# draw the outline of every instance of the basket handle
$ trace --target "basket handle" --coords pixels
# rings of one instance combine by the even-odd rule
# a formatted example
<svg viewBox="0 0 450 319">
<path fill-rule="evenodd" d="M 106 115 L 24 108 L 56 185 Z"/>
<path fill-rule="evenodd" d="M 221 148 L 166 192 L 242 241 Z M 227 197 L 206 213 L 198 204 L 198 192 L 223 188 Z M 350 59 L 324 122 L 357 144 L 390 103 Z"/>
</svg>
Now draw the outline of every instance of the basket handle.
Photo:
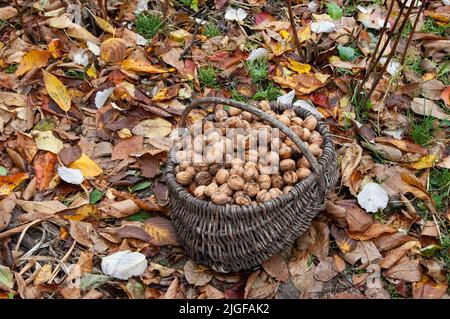
<svg viewBox="0 0 450 319">
<path fill-rule="evenodd" d="M 310 164 L 317 181 L 320 192 L 325 192 L 325 179 L 318 163 L 315 157 L 311 153 L 304 143 L 293 131 L 280 121 L 261 110 L 247 104 L 229 99 L 217 97 L 203 97 L 205 98 L 194 99 L 183 111 L 180 118 L 180 126 L 184 128 L 186 125 L 186 119 L 189 113 L 198 106 L 202 104 L 220 104 L 229 105 L 250 113 L 261 118 L 280 130 L 295 143 L 295 144 L 303 153 Z"/>
</svg>

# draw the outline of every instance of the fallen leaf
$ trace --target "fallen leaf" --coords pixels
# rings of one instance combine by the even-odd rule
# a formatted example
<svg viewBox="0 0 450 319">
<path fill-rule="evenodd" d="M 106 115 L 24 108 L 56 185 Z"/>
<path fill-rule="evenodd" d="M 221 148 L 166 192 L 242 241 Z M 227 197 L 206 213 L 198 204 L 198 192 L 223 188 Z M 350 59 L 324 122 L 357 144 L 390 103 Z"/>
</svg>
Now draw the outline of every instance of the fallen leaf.
<svg viewBox="0 0 450 319">
<path fill-rule="evenodd" d="M 289 279 L 289 271 L 286 263 L 283 259 L 279 254 L 277 254 L 262 262 L 261 264 L 265 271 L 272 277 L 279 281 L 287 282 Z"/>
<path fill-rule="evenodd" d="M 106 216 L 117 218 L 122 218 L 130 216 L 138 212 L 140 209 L 133 200 L 129 199 L 126 200 L 112 203 L 113 204 L 108 204 L 99 208 Z"/>
<path fill-rule="evenodd" d="M 6 21 L 17 16 L 18 11 L 17 10 L 17 9 L 11 6 L 6 6 L 1 8 L 0 9 L 0 19 Z"/>
<path fill-rule="evenodd" d="M 433 280 L 428 277 L 429 276 L 424 275 L 420 281 L 412 283 L 412 297 L 415 299 L 441 299 L 447 290 L 449 284 L 445 281 L 440 283 L 437 283 Z"/>
<path fill-rule="evenodd" d="M 69 165 L 69 168 L 76 169 L 80 170 L 82 173 L 84 177 L 94 177 L 99 175 L 103 173 L 103 170 L 91 159 L 85 154 L 83 153 L 80 157 L 80 158 L 76 160 Z"/>
<path fill-rule="evenodd" d="M 16 71 L 15 70 L 15 75 L 18 77 L 26 73 L 34 67 L 39 68 L 46 66 L 50 57 L 51 57 L 51 52 L 46 50 L 31 50 L 31 51 L 27 53 L 23 56 L 21 61 Z"/>
<path fill-rule="evenodd" d="M 51 277 L 52 273 L 52 265 L 50 264 L 46 264 L 40 268 L 33 282 L 34 285 L 38 285 L 46 283 Z"/>
<path fill-rule="evenodd" d="M 143 150 L 144 136 L 134 136 L 124 139 L 120 139 L 113 148 L 111 160 L 126 159 L 130 158 L 131 154 L 136 153 L 142 152 Z"/>
<path fill-rule="evenodd" d="M 410 109 L 417 114 L 426 116 L 430 116 L 430 115 L 438 119 L 445 120 L 446 120 L 450 119 L 450 114 L 448 114 L 441 110 L 439 106 L 432 101 L 427 99 L 421 98 L 414 98 L 412 102 L 411 101 Z"/>
<path fill-rule="evenodd" d="M 28 173 L 17 173 L 13 175 L 1 176 L 0 177 L 0 196 L 3 196 L 11 194 L 14 189 L 23 181 L 29 178 L 29 177 Z"/>
<path fill-rule="evenodd" d="M 250 275 L 247 281 L 245 288 L 244 299 L 256 299 L 267 298 L 275 293 L 275 287 L 271 282 L 270 278 L 266 273 L 261 271 L 262 270 L 257 270 Z"/>
<path fill-rule="evenodd" d="M 353 265 L 360 260 L 363 265 L 369 264 L 378 260 L 382 258 L 382 256 L 375 245 L 370 241 L 358 241 L 355 249 L 349 252 L 344 255 L 344 259 L 348 262 Z"/>
<path fill-rule="evenodd" d="M 420 264 L 418 260 L 407 260 L 396 265 L 386 271 L 385 276 L 391 278 L 402 280 L 409 282 L 417 282 L 421 280 L 422 276 L 422 272 L 420 268 Z"/>
<path fill-rule="evenodd" d="M 333 257 L 327 257 L 323 259 L 322 259 L 316 267 L 314 271 L 314 278 L 321 281 L 326 282 L 330 280 L 336 276 L 338 272 L 334 269 L 334 262 Z"/>
<path fill-rule="evenodd" d="M 51 201 L 39 201 L 41 202 L 30 201 L 16 200 L 16 202 L 22 209 L 28 213 L 33 214 L 37 214 L 52 215 L 67 209 L 67 206 L 66 206 L 60 202 L 55 200 Z"/>
<path fill-rule="evenodd" d="M 172 130 L 172 124 L 166 120 L 159 118 L 155 118 L 153 119 L 149 119 L 139 123 L 133 128 L 132 133 L 137 135 L 142 136 L 149 138 L 154 137 L 164 137 L 170 134 Z"/>
<path fill-rule="evenodd" d="M 58 154 L 63 148 L 63 142 L 54 136 L 53 132 L 50 130 L 48 131 L 32 131 L 32 135 L 33 135 L 35 140 L 37 149 L 50 152 L 56 154 Z"/>
<path fill-rule="evenodd" d="M 208 273 L 207 269 L 204 269 L 193 262 L 193 261 L 189 260 L 185 263 L 184 268 L 184 273 L 185 277 L 189 284 L 196 286 L 202 286 L 206 284 L 211 281 L 212 277 L 213 276 L 209 273 Z"/>
<path fill-rule="evenodd" d="M 55 174 L 56 163 L 57 161 L 57 157 L 54 153 L 48 152 L 42 153 L 44 152 L 40 152 L 35 156 L 33 164 L 36 178 L 36 186 L 37 190 L 42 191 L 46 190 L 49 186 L 49 185 Z"/>
<path fill-rule="evenodd" d="M 8 290 L 13 288 L 14 286 L 14 277 L 12 271 L 7 267 L 3 265 L 0 265 L 0 288 L 3 289 Z"/>
<path fill-rule="evenodd" d="M 365 212 L 356 205 L 351 205 L 353 206 L 348 206 L 346 210 L 346 218 L 350 233 L 351 232 L 353 232 L 362 233 L 370 227 L 373 223 L 371 216 Z"/>
<path fill-rule="evenodd" d="M 103 273 L 112 277 L 123 280 L 126 280 L 134 276 L 139 276 L 143 274 L 147 268 L 147 261 L 145 255 L 138 252 L 132 252 L 130 250 L 117 252 L 111 255 L 102 258 L 101 267 Z"/>
<path fill-rule="evenodd" d="M 57 77 L 50 73 L 43 70 L 43 74 L 45 87 L 49 95 L 63 111 L 68 112 L 71 106 L 71 99 L 70 95 L 68 91 L 64 85 Z"/>
<path fill-rule="evenodd" d="M 130 59 L 123 60 L 121 66 L 124 70 L 134 72 L 141 73 L 154 74 L 158 74 L 170 72 L 167 70 L 158 68 L 150 64 L 149 62 L 145 61 L 141 61 L 129 58 Z"/>
<path fill-rule="evenodd" d="M 170 245 L 175 246 L 179 245 L 176 233 L 173 225 L 168 219 L 161 217 L 153 217 L 148 219 L 144 223 L 144 230 L 150 235 L 152 240 L 152 244 L 158 246 L 163 246 Z"/>
<path fill-rule="evenodd" d="M 247 16 L 247 12 L 241 8 L 235 9 L 231 7 L 228 7 L 225 13 L 225 19 L 229 21 L 235 21 L 239 23 L 244 21 Z"/>
<path fill-rule="evenodd" d="M 405 243 L 401 246 L 393 250 L 389 251 L 389 253 L 381 260 L 379 264 L 381 268 L 389 269 L 390 268 L 396 263 L 412 249 L 421 245 L 418 241 L 411 241 Z"/>
<path fill-rule="evenodd" d="M 60 178 L 64 181 L 71 184 L 79 185 L 83 183 L 84 179 L 83 175 L 81 171 L 77 169 L 68 168 L 64 166 L 58 166 L 57 171 Z"/>
</svg>

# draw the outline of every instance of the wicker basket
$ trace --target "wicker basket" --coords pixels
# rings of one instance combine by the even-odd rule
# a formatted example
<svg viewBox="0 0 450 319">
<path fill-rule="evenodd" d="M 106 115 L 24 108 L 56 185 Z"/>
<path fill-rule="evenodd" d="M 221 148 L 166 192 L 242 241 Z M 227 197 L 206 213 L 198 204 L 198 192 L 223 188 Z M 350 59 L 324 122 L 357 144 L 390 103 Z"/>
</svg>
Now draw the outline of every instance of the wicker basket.
<svg viewBox="0 0 450 319">
<path fill-rule="evenodd" d="M 296 184 L 288 194 L 254 206 L 220 205 L 198 199 L 192 195 L 176 182 L 174 152 L 169 153 L 165 174 L 170 194 L 171 217 L 179 238 L 180 243 L 191 258 L 197 262 L 211 266 L 215 271 L 224 272 L 249 270 L 273 255 L 278 253 L 293 243 L 295 239 L 308 229 L 313 218 L 324 209 L 326 193 L 334 186 L 338 178 L 336 155 L 328 127 L 323 121 L 319 120 L 316 130 L 322 135 L 324 150 L 318 162 L 299 137 L 286 126 L 275 118 L 261 110 L 246 104 L 223 98 L 208 97 L 195 100 L 185 109 L 181 117 L 180 126 L 184 128 L 187 115 L 199 105 L 212 103 L 232 106 L 252 113 L 280 130 L 296 144 L 310 163 L 313 174 Z M 281 113 L 287 109 L 293 109 L 299 117 L 303 118 L 313 114 L 306 110 L 292 105 L 280 105 L 272 102 L 271 107 L 274 112 Z"/>
</svg>

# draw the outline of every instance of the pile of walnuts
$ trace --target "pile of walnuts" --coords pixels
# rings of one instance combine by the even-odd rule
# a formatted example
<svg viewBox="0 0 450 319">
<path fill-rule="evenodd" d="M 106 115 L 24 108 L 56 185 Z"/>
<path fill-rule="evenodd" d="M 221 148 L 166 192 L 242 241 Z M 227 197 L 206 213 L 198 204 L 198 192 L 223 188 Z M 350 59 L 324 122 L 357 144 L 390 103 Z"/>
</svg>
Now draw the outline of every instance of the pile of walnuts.
<svg viewBox="0 0 450 319">
<path fill-rule="evenodd" d="M 232 107 L 226 109 L 222 108 L 216 109 L 213 120 L 203 120 L 203 134 L 192 137 L 191 144 L 191 151 L 179 151 L 176 156 L 181 162 L 175 167 L 177 183 L 186 187 L 188 191 L 196 197 L 203 200 L 211 200 L 214 204 L 256 205 L 288 193 L 296 183 L 306 178 L 311 174 L 310 165 L 297 146 L 280 131 L 278 137 L 273 136 L 273 127 L 248 112 Z M 309 116 L 304 119 L 298 117 L 293 110 L 286 110 L 280 115 L 271 110 L 269 104 L 262 102 L 259 107 L 263 110 L 283 123 L 302 139 L 310 151 L 317 159 L 321 157 L 323 149 L 323 138 L 316 129 L 317 119 L 313 116 Z M 245 149 L 244 158 L 234 157 L 224 151 L 230 148 L 238 148 Z M 258 137 L 265 136 L 270 145 L 256 145 L 258 139 L 250 132 L 258 132 Z M 202 152 L 202 161 L 182 160 L 197 152 Z M 237 129 L 231 139 L 227 133 L 231 129 Z"/>
</svg>

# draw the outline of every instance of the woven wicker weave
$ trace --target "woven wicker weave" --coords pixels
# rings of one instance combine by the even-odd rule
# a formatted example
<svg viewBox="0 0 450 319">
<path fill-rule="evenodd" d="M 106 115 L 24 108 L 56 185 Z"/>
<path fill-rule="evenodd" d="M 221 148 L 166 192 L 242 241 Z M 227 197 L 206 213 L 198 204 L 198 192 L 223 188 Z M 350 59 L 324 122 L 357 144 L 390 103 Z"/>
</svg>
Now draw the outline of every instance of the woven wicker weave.
<svg viewBox="0 0 450 319">
<path fill-rule="evenodd" d="M 301 140 L 286 126 L 270 115 L 252 106 L 231 100 L 209 97 L 193 101 L 183 112 L 180 125 L 184 127 L 186 117 L 194 108 L 202 104 L 217 104 L 228 105 L 242 109 L 258 116 L 287 135 L 300 149 L 310 163 L 313 174 L 296 184 L 288 194 L 254 206 L 220 205 L 197 199 L 176 182 L 174 152 L 169 153 L 165 174 L 171 198 L 170 203 L 171 217 L 181 244 L 191 258 L 197 262 L 211 266 L 215 271 L 224 272 L 247 270 L 253 268 L 271 256 L 280 252 L 294 242 L 296 238 L 305 232 L 309 227 L 313 218 L 324 209 L 326 193 L 334 186 L 338 178 L 336 155 L 328 127 L 323 121 L 319 120 L 316 130 L 323 136 L 323 153 L 318 162 Z M 279 105 L 273 102 L 270 107 L 278 114 L 287 109 L 293 109 L 299 117 L 304 118 L 312 114 L 304 109 L 290 105 Z"/>
</svg>

